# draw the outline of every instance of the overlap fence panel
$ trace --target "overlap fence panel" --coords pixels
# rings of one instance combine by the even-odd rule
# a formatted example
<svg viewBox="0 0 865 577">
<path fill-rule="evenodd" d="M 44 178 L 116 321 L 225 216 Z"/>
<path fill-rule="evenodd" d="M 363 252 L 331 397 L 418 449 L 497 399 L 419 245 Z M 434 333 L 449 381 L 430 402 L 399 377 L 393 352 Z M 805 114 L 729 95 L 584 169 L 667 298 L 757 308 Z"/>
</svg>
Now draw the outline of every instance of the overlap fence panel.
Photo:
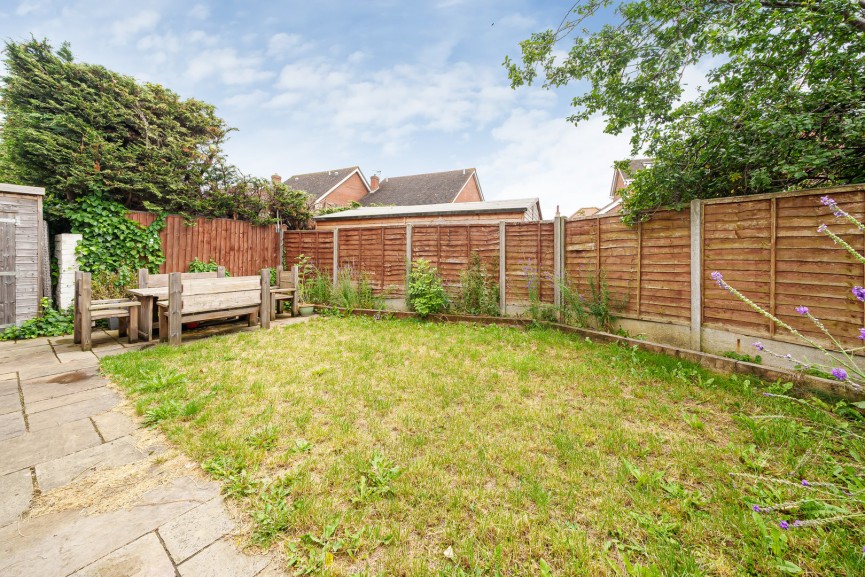
<svg viewBox="0 0 865 577">
<path fill-rule="evenodd" d="M 205 262 L 212 260 L 225 267 L 234 276 L 256 275 L 262 268 L 279 266 L 279 237 L 274 226 L 256 226 L 248 222 L 229 219 L 214 219 L 198 218 L 188 225 L 181 216 L 169 215 L 160 237 L 166 261 L 160 267 L 159 273 L 186 272 L 190 263 L 196 258 Z M 144 212 L 130 212 L 129 218 L 147 227 L 155 221 L 156 215 Z"/>
<path fill-rule="evenodd" d="M 536 291 L 540 302 L 552 303 L 554 292 L 554 253 L 553 249 L 554 237 L 553 222 L 537 222 L 513 223 L 509 222 L 505 224 L 506 286 L 506 296 L 509 303 L 530 303 L 530 292 Z"/>
<path fill-rule="evenodd" d="M 676 324 L 689 324 L 691 311 L 690 211 L 682 211 L 658 211 L 647 221 L 640 224 L 638 228 L 639 240 L 639 296 L 636 311 L 637 318 L 670 322 Z"/>
<path fill-rule="evenodd" d="M 304 256 L 308 258 L 311 265 L 324 272 L 331 273 L 333 268 L 333 232 L 329 230 L 323 231 L 315 230 L 311 231 L 285 231 L 283 243 L 284 259 L 287 268 L 298 263 L 299 257 Z"/>
</svg>

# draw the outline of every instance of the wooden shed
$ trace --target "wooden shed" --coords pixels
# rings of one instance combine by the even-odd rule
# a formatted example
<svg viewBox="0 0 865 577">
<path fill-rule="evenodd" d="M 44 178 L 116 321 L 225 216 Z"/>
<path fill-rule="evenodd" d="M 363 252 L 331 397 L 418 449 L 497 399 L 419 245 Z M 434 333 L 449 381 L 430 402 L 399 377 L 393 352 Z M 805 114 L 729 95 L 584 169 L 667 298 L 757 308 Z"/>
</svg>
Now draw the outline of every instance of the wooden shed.
<svg viewBox="0 0 865 577">
<path fill-rule="evenodd" d="M 0 329 L 33 318 L 37 315 L 41 297 L 46 293 L 44 283 L 48 281 L 47 258 L 47 234 L 43 221 L 43 204 L 44 189 L 40 188 L 0 183 Z"/>
</svg>

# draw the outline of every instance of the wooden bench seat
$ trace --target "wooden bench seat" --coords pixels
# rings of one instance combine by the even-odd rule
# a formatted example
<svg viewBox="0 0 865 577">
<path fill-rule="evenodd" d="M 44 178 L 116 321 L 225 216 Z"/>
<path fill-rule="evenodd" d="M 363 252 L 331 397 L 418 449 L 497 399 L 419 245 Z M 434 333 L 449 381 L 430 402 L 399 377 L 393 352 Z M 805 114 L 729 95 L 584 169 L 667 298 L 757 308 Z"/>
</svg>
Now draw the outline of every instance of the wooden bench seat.
<svg viewBox="0 0 865 577">
<path fill-rule="evenodd" d="M 289 272 L 281 269 L 277 269 L 276 287 L 271 288 L 271 320 L 275 319 L 277 314 L 283 312 L 286 301 L 291 301 L 291 305 L 290 310 L 291 316 L 297 316 L 298 312 L 298 299 L 297 288 L 299 284 L 299 268 L 295 264 Z"/>
<path fill-rule="evenodd" d="M 270 269 L 263 269 L 260 276 L 197 279 L 183 280 L 179 273 L 169 274 L 168 299 L 158 303 L 160 341 L 175 345 L 181 342 L 182 325 L 186 323 L 246 316 L 250 327 L 259 322 L 262 328 L 268 328 L 270 324 Z"/>
<path fill-rule="evenodd" d="M 73 323 L 73 342 L 81 345 L 82 350 L 87 351 L 92 349 L 92 321 L 115 318 L 119 319 L 119 336 L 124 336 L 128 333 L 129 343 L 137 342 L 139 334 L 138 327 L 140 303 L 136 300 L 126 299 L 118 299 L 92 300 L 92 281 L 90 273 L 77 271 L 75 279 L 75 289 Z"/>
</svg>

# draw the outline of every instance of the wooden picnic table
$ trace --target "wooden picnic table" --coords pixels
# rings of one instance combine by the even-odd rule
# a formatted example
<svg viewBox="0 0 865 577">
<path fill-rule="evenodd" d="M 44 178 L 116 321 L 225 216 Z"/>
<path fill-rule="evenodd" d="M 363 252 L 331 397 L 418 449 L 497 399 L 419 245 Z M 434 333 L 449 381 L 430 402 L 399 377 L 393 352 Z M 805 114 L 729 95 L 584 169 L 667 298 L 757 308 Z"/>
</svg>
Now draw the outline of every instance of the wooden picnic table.
<svg viewBox="0 0 865 577">
<path fill-rule="evenodd" d="M 140 310 L 138 328 L 140 338 L 146 342 L 152 341 L 153 335 L 153 320 L 154 312 L 157 301 L 168 299 L 169 290 L 167 286 L 165 287 L 142 288 L 136 289 L 129 289 L 129 293 L 140 302 Z"/>
</svg>

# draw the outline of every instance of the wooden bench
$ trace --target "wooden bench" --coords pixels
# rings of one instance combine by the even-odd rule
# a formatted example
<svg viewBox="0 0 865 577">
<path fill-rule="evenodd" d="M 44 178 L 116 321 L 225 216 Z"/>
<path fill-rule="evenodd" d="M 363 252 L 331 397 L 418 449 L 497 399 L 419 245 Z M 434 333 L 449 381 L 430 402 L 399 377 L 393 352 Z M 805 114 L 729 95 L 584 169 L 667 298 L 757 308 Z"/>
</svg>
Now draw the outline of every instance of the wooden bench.
<svg viewBox="0 0 865 577">
<path fill-rule="evenodd" d="M 270 328 L 270 269 L 262 269 L 260 277 L 255 276 L 224 278 L 210 278 L 183 280 L 180 273 L 169 273 L 168 300 L 158 302 L 160 341 L 174 345 L 181 344 L 182 324 L 187 323 L 235 317 L 247 316 L 249 327 L 259 322 L 262 328 Z"/>
<path fill-rule="evenodd" d="M 271 320 L 275 319 L 277 314 L 283 312 L 285 301 L 291 301 L 291 306 L 290 310 L 291 316 L 297 316 L 298 312 L 298 297 L 297 290 L 299 283 L 299 268 L 295 264 L 289 272 L 281 269 L 277 269 L 276 273 L 276 286 L 271 289 Z"/>
<path fill-rule="evenodd" d="M 92 284 L 91 273 L 78 271 L 75 277 L 75 289 L 73 323 L 74 327 L 73 340 L 74 344 L 80 344 L 83 351 L 88 351 L 92 350 L 91 326 L 93 321 L 97 320 L 115 318 L 119 318 L 119 337 L 128 334 L 129 343 L 137 342 L 138 338 L 139 302 L 131 299 L 118 299 L 92 300 Z"/>
</svg>

